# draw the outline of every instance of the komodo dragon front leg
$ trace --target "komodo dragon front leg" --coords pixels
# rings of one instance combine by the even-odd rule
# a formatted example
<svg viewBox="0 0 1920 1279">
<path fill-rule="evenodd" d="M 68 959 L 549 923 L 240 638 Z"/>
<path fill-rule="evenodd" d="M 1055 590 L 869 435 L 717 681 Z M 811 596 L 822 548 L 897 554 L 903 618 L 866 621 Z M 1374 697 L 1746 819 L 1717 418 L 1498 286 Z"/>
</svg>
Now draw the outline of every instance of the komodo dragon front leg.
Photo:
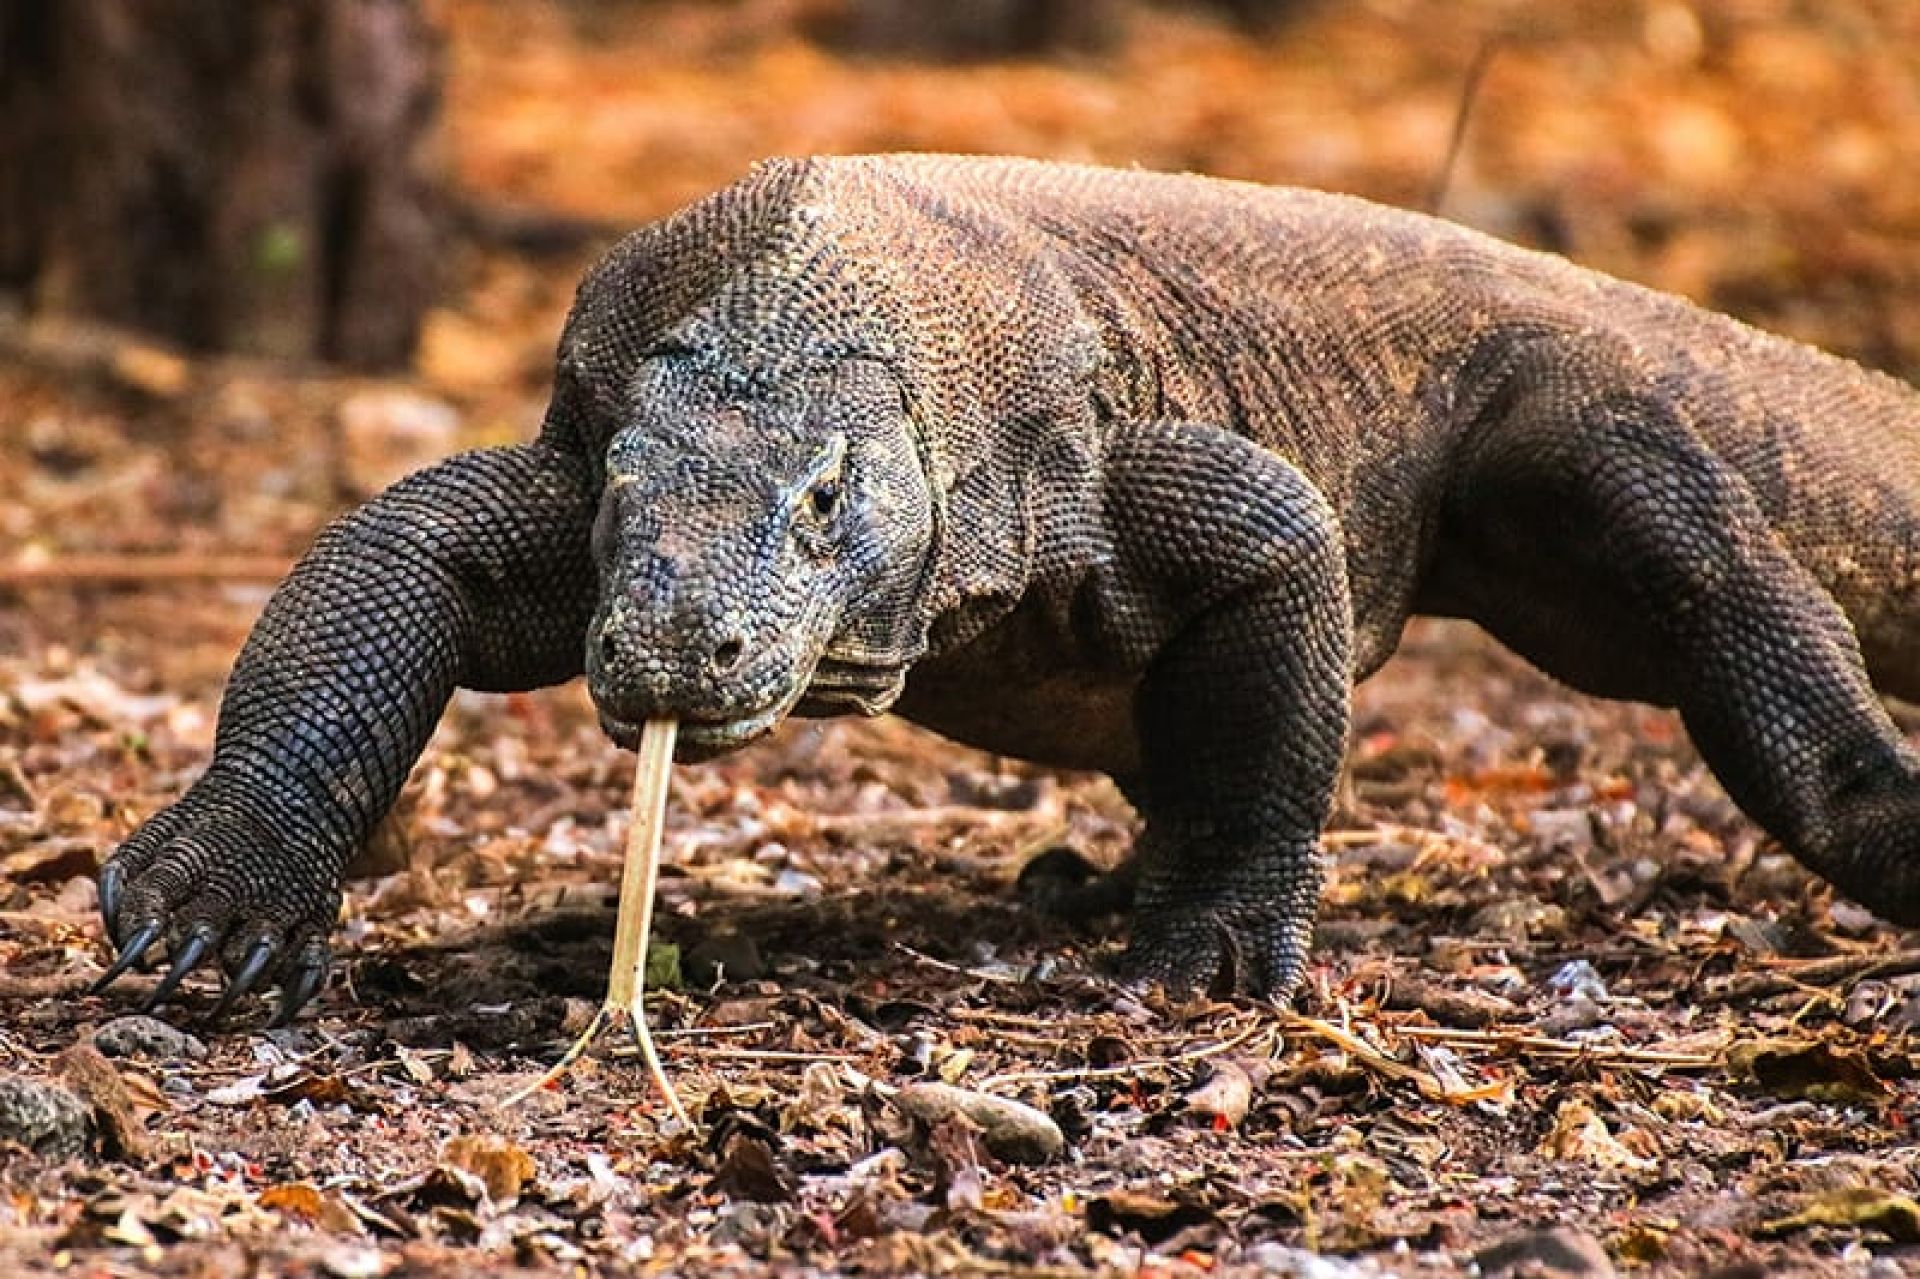
<svg viewBox="0 0 1920 1279">
<path fill-rule="evenodd" d="M 1109 438 L 1103 459 L 1099 519 L 1112 559 L 1097 575 L 1101 624 L 1124 659 L 1146 658 L 1134 708 L 1142 769 L 1123 783 L 1144 815 L 1127 975 L 1188 989 L 1214 982 L 1260 995 L 1286 996 L 1298 984 L 1306 961 L 1322 878 L 1319 844 L 1341 765 L 1348 722 L 1351 620 L 1342 532 L 1330 505 L 1292 465 L 1246 440 L 1208 425 L 1124 427 Z"/>
<path fill-rule="evenodd" d="M 266 976 L 279 975 L 285 992 L 276 1019 L 288 1020 L 324 983 L 344 866 L 389 808 L 456 686 L 513 691 L 569 679 L 582 669 L 585 629 L 596 595 L 589 540 L 597 496 L 586 463 L 570 453 L 538 444 L 463 454 L 410 477 L 329 527 L 273 596 L 239 658 L 222 703 L 213 761 L 187 793 L 136 831 L 104 867 L 100 882 L 102 912 L 121 953 L 99 985 L 110 983 L 165 937 L 172 966 L 147 1005 L 158 1005 L 208 954 L 217 954 L 230 978 L 216 1015 Z"/>
</svg>

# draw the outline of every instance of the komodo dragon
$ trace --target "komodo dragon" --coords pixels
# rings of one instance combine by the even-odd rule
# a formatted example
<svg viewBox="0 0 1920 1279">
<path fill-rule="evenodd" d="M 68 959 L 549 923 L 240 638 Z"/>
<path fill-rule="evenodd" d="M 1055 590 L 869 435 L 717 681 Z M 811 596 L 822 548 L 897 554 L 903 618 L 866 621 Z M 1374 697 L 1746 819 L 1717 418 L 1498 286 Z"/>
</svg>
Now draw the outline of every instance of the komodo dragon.
<svg viewBox="0 0 1920 1279">
<path fill-rule="evenodd" d="M 780 160 L 624 241 L 586 276 L 560 341 L 552 402 L 534 443 L 462 454 L 412 476 L 330 526 L 269 602 L 234 668 L 205 775 L 117 850 L 100 881 L 119 974 L 165 938 L 172 962 L 151 1003 L 212 953 L 229 974 L 220 1007 L 274 977 L 286 1020 L 323 984 L 345 863 L 390 806 L 454 688 L 521 690 L 585 675 L 608 733 L 626 743 L 647 716 L 678 717 L 683 759 L 706 758 L 752 742 L 789 715 L 895 711 L 955 739 L 1016 757 L 1111 773 L 1144 816 L 1126 975 L 1185 987 L 1227 977 L 1245 992 L 1284 997 L 1301 979 L 1323 871 L 1318 846 L 1346 743 L 1350 686 L 1389 657 L 1411 613 L 1469 617 L 1550 674 L 1591 693 L 1673 706 L 1732 799 L 1812 870 L 1889 920 L 1920 923 L 1920 766 L 1874 692 L 1920 698 L 1920 394 L 1900 383 L 1684 303 L 1440 221 L 1331 194 L 1011 159 L 891 156 Z"/>
</svg>

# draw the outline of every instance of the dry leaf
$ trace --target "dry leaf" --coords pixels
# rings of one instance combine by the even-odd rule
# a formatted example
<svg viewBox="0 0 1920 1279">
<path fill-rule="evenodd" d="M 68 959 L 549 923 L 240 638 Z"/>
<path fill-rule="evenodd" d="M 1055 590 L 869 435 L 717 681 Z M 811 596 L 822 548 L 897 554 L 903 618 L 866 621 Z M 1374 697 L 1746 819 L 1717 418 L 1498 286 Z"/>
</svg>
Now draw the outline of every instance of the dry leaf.
<svg viewBox="0 0 1920 1279">
<path fill-rule="evenodd" d="M 1218 1059 L 1212 1063 L 1212 1071 L 1205 1083 L 1186 1094 L 1185 1101 L 1189 1111 L 1215 1121 L 1217 1126 L 1236 1127 L 1244 1120 L 1251 1104 L 1253 1087 L 1250 1077 L 1244 1069 L 1230 1060 Z"/>
<path fill-rule="evenodd" d="M 1819 1226 L 1879 1231 L 1901 1244 L 1920 1243 L 1920 1204 L 1907 1196 L 1888 1192 L 1869 1186 L 1853 1186 L 1835 1190 L 1817 1197 L 1799 1212 L 1767 1222 L 1760 1228 L 1767 1234 L 1780 1235 Z"/>
<path fill-rule="evenodd" d="M 1657 1161 L 1637 1154 L 1613 1134 L 1593 1106 L 1585 1098 L 1573 1097 L 1562 1104 L 1556 1113 L 1553 1128 L 1542 1145 L 1542 1153 L 1554 1158 L 1585 1162 L 1600 1168 L 1638 1172 L 1650 1171 L 1658 1166 Z"/>
<path fill-rule="evenodd" d="M 1858 1048 L 1841 1045 L 1827 1039 L 1809 1040 L 1771 1039 L 1734 1044 L 1727 1052 L 1728 1067 L 1776 1095 L 1845 1104 L 1885 1105 L 1893 1096 L 1891 1088 L 1876 1076 Z"/>
<path fill-rule="evenodd" d="M 485 1188 L 488 1199 L 497 1207 L 510 1206 L 518 1200 L 524 1184 L 537 1174 L 536 1162 L 524 1150 L 505 1139 L 489 1135 L 461 1135 L 447 1140 L 441 1153 L 444 1161 L 479 1178 Z"/>
<path fill-rule="evenodd" d="M 82 1041 L 61 1052 L 56 1064 L 62 1077 L 72 1089 L 90 1104 L 111 1152 L 116 1152 L 135 1163 L 145 1162 L 153 1153 L 152 1139 L 139 1121 L 133 1097 L 116 1067 L 90 1042 Z"/>
</svg>

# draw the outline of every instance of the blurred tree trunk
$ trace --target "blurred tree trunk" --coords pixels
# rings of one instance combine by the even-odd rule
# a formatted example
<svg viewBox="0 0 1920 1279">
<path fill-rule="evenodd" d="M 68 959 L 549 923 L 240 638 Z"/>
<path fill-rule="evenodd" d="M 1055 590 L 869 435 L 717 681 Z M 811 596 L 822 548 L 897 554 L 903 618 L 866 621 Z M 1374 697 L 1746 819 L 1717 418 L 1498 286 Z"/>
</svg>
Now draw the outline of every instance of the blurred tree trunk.
<svg viewBox="0 0 1920 1279">
<path fill-rule="evenodd" d="M 1117 41 L 1125 0 L 847 0 L 832 35 L 849 47 L 873 53 L 939 59 L 968 59 L 1101 52 Z"/>
<path fill-rule="evenodd" d="M 364 367 L 392 366 L 409 359 L 431 291 L 436 224 L 429 144 L 439 105 L 440 45 L 414 0 L 28 0 L 0 5 L 0 289 L 19 291 L 33 309 L 85 315 L 145 329 L 195 348 L 337 360 Z"/>
<path fill-rule="evenodd" d="M 944 60 L 960 60 L 1104 53 L 1120 43 L 1130 11 L 1146 0 L 844 0 L 826 11 L 822 34 L 841 44 L 865 52 Z M 1249 34 L 1272 35 L 1301 14 L 1314 0 L 1203 0 L 1201 7 L 1213 8 Z M 1160 0 L 1167 7 L 1193 7 L 1190 0 Z"/>
</svg>

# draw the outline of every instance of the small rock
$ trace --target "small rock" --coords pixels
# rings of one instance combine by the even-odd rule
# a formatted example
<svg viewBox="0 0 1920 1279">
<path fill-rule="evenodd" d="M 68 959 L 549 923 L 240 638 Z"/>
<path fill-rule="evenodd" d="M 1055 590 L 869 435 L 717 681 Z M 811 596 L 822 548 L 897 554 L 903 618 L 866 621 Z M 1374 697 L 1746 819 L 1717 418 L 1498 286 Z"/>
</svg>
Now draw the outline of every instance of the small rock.
<svg viewBox="0 0 1920 1279">
<path fill-rule="evenodd" d="M 1610 998 L 1605 982 L 1590 962 L 1581 959 L 1566 962 L 1549 978 L 1548 986 L 1564 999 L 1584 999 L 1603 1004 Z"/>
<path fill-rule="evenodd" d="M 1565 1225 L 1509 1237 L 1480 1250 L 1473 1258 L 1488 1279 L 1504 1276 L 1578 1276 L 1587 1279 L 1612 1279 L 1616 1272 L 1602 1245 L 1590 1235 Z"/>
<path fill-rule="evenodd" d="M 142 1015 L 130 1015 L 114 1019 L 100 1026 L 93 1032 L 92 1041 L 101 1053 L 109 1057 L 133 1057 L 163 1061 L 187 1059 L 203 1060 L 209 1052 L 203 1041 L 156 1018 Z"/>
<path fill-rule="evenodd" d="M 82 1040 L 62 1051 L 55 1060 L 61 1081 L 88 1104 L 96 1128 L 101 1136 L 103 1153 L 120 1156 L 135 1162 L 145 1162 L 152 1154 L 153 1144 L 140 1121 L 131 1092 L 116 1068 L 90 1041 Z"/>
<path fill-rule="evenodd" d="M 1453 987 L 1428 980 L 1416 974 L 1401 973 L 1395 975 L 1384 1005 L 1391 1009 L 1424 1011 L 1442 1025 L 1475 1028 L 1481 1028 L 1518 1016 L 1520 1009 L 1516 1004 L 1495 994 L 1466 987 Z"/>
<path fill-rule="evenodd" d="M 1045 1113 L 1019 1102 L 940 1083 L 919 1083 L 902 1088 L 894 1099 L 899 1110 L 921 1123 L 931 1125 L 958 1112 L 980 1127 L 983 1144 L 996 1156 L 1011 1163 L 1042 1163 L 1057 1157 L 1065 1148 L 1065 1139 L 1058 1125 Z"/>
<path fill-rule="evenodd" d="M 378 1248 L 356 1244 L 330 1246 L 319 1258 L 319 1264 L 323 1272 L 332 1279 L 377 1279 L 388 1272 L 393 1263 Z"/>
<path fill-rule="evenodd" d="M 48 1159 L 63 1159 L 79 1156 L 87 1150 L 92 1130 L 92 1114 L 86 1102 L 69 1089 L 47 1081 L 18 1076 L 0 1077 L 0 1142 L 15 1142 Z"/>
<path fill-rule="evenodd" d="M 702 938 L 687 949 L 681 957 L 682 970 L 689 985 L 697 989 L 705 990 L 722 981 L 755 980 L 767 975 L 767 966 L 751 935 L 732 931 L 720 931 Z"/>
<path fill-rule="evenodd" d="M 340 404 L 337 413 L 339 440 L 339 484 L 349 497 L 368 498 L 408 474 L 452 453 L 458 445 L 459 414 L 453 407 L 437 399 L 402 390 L 374 389 L 355 393 Z"/>
<path fill-rule="evenodd" d="M 784 896 L 809 901 L 819 899 L 824 894 L 824 886 L 818 877 L 796 869 L 787 868 L 781 870 L 776 876 L 772 886 L 774 893 Z"/>
<path fill-rule="evenodd" d="M 1592 1000 L 1579 995 L 1557 1005 L 1537 1020 L 1536 1024 L 1540 1033 L 1556 1038 L 1564 1038 L 1577 1032 L 1592 1029 L 1601 1025 L 1607 1019 L 1607 1010 Z"/>
<path fill-rule="evenodd" d="M 161 347 L 141 342 L 128 342 L 114 349 L 110 362 L 112 374 L 125 385 L 156 399 L 175 399 L 190 387 L 193 367 L 182 357 Z"/>
<path fill-rule="evenodd" d="M 1836 929 L 1851 936 L 1869 932 L 1878 926 L 1878 920 L 1870 911 L 1844 899 L 1836 898 L 1830 902 L 1828 909 L 1829 916 Z"/>
<path fill-rule="evenodd" d="M 1319 1255 L 1303 1249 L 1268 1241 L 1255 1244 L 1238 1259 L 1259 1273 L 1298 1279 L 1382 1279 L 1385 1274 L 1376 1264 L 1367 1260 L 1357 1261 Z"/>
<path fill-rule="evenodd" d="M 1584 854 L 1592 848 L 1594 840 L 1592 818 L 1587 807 L 1554 809 L 1536 809 L 1527 816 L 1534 838 L 1544 850 Z"/>
</svg>

